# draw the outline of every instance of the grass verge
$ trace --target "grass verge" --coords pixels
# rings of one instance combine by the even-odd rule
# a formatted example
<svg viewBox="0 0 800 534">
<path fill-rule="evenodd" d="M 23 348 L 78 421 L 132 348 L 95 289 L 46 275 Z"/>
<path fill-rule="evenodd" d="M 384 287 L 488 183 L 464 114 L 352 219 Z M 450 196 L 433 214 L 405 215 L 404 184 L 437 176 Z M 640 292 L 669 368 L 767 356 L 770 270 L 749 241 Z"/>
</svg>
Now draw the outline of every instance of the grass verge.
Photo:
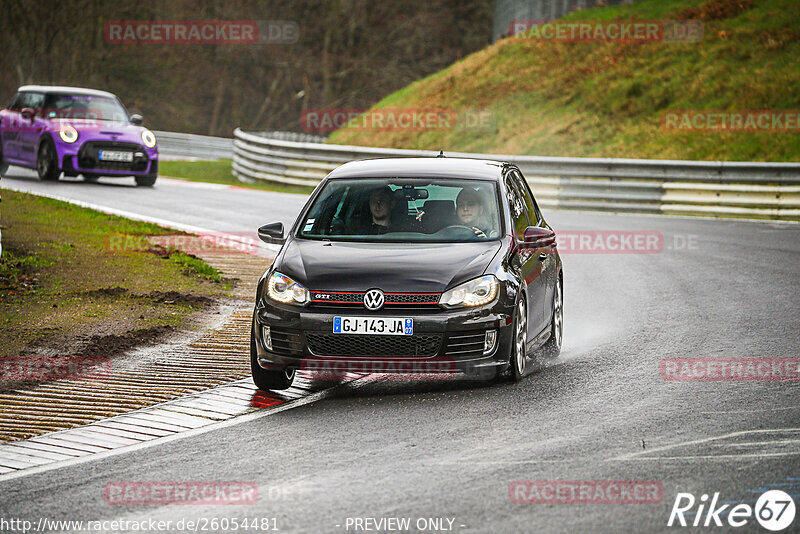
<svg viewBox="0 0 800 534">
<path fill-rule="evenodd" d="M 147 236 L 177 233 L 152 224 L 125 219 L 51 199 L 4 190 L 2 202 L 2 227 L 3 249 L 0 267 L 0 358 L 25 356 L 48 357 L 95 355 L 112 358 L 122 351 L 187 325 L 191 314 L 207 307 L 230 293 L 230 284 L 212 267 L 196 257 L 173 250 L 110 246 L 110 236 L 123 236 L 137 243 Z M 0 391 L 20 385 L 0 379 Z"/>
<path fill-rule="evenodd" d="M 330 135 L 329 143 L 432 150 L 584 157 L 616 157 L 740 161 L 800 161 L 800 136 L 797 131 L 701 131 L 688 128 L 671 129 L 664 127 L 665 112 L 784 110 L 793 118 L 800 107 L 800 12 L 794 0 L 644 0 L 631 4 L 581 10 L 568 15 L 568 20 L 693 20 L 702 23 L 703 35 L 699 42 L 575 42 L 530 38 L 509 37 L 391 95 L 375 105 L 374 109 L 446 109 L 465 116 L 485 112 L 490 120 L 459 124 L 454 127 L 413 131 L 343 128 Z"/>
</svg>

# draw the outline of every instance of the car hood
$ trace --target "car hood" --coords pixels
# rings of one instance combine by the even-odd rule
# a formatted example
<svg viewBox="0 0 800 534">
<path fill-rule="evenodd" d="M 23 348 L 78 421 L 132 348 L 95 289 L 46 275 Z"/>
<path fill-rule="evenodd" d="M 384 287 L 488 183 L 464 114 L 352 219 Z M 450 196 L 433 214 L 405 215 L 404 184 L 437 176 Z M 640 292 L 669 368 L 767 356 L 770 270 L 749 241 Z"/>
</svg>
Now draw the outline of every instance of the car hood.
<svg viewBox="0 0 800 534">
<path fill-rule="evenodd" d="M 378 288 L 386 292 L 442 292 L 452 286 L 482 274 L 501 246 L 501 241 L 466 243 L 351 243 L 292 239 L 288 242 L 277 269 L 314 291 L 363 291 L 373 288 Z"/>
</svg>

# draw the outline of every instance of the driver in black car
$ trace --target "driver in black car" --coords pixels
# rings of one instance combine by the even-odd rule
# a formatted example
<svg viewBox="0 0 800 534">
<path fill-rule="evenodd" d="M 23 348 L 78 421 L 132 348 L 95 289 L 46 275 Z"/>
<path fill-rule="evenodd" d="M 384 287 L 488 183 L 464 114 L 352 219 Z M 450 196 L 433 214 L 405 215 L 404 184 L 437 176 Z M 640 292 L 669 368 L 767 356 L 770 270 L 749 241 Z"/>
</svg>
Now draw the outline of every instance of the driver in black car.
<svg viewBox="0 0 800 534">
<path fill-rule="evenodd" d="M 392 222 L 392 216 L 396 201 L 389 186 L 382 186 L 371 190 L 367 199 L 366 205 L 356 212 L 348 221 L 338 218 L 334 218 L 331 227 L 331 235 L 381 235 L 398 230 Z"/>
<path fill-rule="evenodd" d="M 468 227 L 472 229 L 477 237 L 483 238 L 487 237 L 485 231 L 490 226 L 485 219 L 485 210 L 480 193 L 476 190 L 472 188 L 464 188 L 458 195 L 456 199 L 456 213 L 460 224 Z"/>
</svg>

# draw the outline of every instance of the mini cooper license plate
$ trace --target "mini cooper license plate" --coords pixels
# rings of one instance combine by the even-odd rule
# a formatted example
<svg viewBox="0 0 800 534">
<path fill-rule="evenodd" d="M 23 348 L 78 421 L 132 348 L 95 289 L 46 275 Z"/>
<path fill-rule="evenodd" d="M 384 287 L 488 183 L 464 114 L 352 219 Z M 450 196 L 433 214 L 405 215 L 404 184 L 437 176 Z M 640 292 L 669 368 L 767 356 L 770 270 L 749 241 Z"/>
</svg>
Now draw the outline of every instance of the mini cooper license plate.
<svg viewBox="0 0 800 534">
<path fill-rule="evenodd" d="M 103 161 L 129 162 L 133 161 L 133 152 L 100 150 L 98 154 L 99 159 Z"/>
<path fill-rule="evenodd" d="M 413 318 L 361 317 L 342 317 L 336 316 L 333 322 L 333 334 L 361 334 L 384 335 L 413 335 Z"/>
</svg>

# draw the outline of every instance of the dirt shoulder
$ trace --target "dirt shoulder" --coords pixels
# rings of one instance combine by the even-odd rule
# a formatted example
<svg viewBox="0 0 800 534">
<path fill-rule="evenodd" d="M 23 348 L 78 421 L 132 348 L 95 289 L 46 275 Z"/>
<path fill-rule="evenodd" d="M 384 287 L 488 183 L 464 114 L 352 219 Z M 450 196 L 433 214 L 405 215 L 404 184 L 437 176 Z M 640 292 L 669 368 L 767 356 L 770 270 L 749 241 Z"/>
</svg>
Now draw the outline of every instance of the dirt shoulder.
<svg viewBox="0 0 800 534">
<path fill-rule="evenodd" d="M 139 346 L 158 342 L 178 330 L 196 327 L 203 315 L 230 297 L 233 281 L 224 279 L 218 271 L 198 258 L 156 246 L 142 246 L 148 236 L 180 233 L 151 224 L 133 221 L 46 198 L 4 190 L 0 207 L 3 247 L 0 265 L 0 392 L 30 387 L 38 383 L 36 371 L 46 373 L 40 363 L 79 358 L 111 360 L 124 357 L 124 352 Z M 33 367 L 21 373 L 19 363 L 27 362 Z M 120 243 L 132 243 L 136 246 L 114 246 Z M 49 379 L 66 377 L 48 375 Z"/>
</svg>

